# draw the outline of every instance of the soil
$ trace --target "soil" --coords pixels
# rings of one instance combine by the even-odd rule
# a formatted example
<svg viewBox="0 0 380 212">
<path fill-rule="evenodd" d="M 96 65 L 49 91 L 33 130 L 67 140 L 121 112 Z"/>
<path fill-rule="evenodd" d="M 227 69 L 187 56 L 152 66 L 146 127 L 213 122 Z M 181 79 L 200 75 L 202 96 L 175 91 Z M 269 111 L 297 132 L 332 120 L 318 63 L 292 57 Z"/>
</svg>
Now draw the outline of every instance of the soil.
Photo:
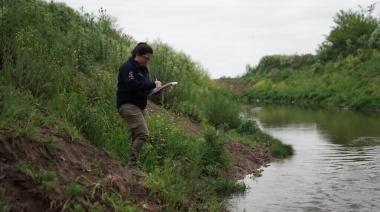
<svg viewBox="0 0 380 212">
<path fill-rule="evenodd" d="M 0 130 L 0 209 L 6 212 L 6 205 L 13 205 L 12 211 L 64 211 L 70 197 L 64 189 L 70 182 L 74 182 L 93 194 L 92 202 L 101 201 L 101 195 L 104 190 L 103 185 L 107 185 L 121 194 L 123 199 L 146 211 L 159 211 L 161 200 L 153 197 L 148 200 L 149 190 L 142 180 L 137 179 L 115 159 L 104 151 L 91 145 L 88 140 L 74 141 L 65 132 L 61 133 L 52 129 L 41 129 L 41 133 L 45 134 L 55 139 L 54 149 L 41 142 L 14 136 L 11 129 L 5 127 Z M 266 165 L 275 160 L 268 151 L 258 148 L 248 148 L 240 142 L 230 141 L 225 146 L 233 158 L 233 164 L 228 171 L 230 178 L 241 179 L 248 174 L 252 173 L 256 176 L 261 176 L 259 168 Z M 56 174 L 60 185 L 45 191 L 41 188 L 41 176 L 44 171 L 51 171 Z M 196 135 L 203 139 L 202 135 L 197 124 L 188 121 L 185 126 L 188 132 Z M 156 104 L 149 102 L 148 108 L 152 113 L 159 108 Z M 89 204 L 88 200 L 81 198 L 82 207 L 88 208 Z"/>
</svg>

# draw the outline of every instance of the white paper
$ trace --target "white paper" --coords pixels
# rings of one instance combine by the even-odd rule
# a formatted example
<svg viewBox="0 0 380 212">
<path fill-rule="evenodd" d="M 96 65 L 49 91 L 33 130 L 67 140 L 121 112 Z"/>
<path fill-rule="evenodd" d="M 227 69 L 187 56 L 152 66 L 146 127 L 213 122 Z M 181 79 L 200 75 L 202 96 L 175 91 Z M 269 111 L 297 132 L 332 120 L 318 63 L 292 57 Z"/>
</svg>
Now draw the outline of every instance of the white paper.
<svg viewBox="0 0 380 212">
<path fill-rule="evenodd" d="M 149 94 L 149 96 L 154 94 L 163 89 L 166 87 L 173 85 L 175 85 L 179 83 L 177 82 L 170 82 L 168 83 L 167 83 L 159 87 L 152 90 Z"/>
</svg>

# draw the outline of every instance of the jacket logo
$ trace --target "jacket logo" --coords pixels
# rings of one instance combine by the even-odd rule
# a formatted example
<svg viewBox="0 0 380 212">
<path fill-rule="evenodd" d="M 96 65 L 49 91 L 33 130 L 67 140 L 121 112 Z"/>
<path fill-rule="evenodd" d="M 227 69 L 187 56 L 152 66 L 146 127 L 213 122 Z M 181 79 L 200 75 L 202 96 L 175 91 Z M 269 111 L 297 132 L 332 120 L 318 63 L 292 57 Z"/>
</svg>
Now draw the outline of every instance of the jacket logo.
<svg viewBox="0 0 380 212">
<path fill-rule="evenodd" d="M 131 70 L 129 73 L 129 80 L 134 80 L 135 79 L 133 75 L 133 72 Z"/>
</svg>

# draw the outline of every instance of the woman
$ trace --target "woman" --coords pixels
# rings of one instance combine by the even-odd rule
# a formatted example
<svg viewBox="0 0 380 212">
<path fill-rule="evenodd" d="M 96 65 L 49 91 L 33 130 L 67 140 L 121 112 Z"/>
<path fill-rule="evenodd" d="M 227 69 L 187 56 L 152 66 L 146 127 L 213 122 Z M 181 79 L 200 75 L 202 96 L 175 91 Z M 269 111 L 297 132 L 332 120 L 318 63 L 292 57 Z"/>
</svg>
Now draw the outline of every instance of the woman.
<svg viewBox="0 0 380 212">
<path fill-rule="evenodd" d="M 131 57 L 119 67 L 117 90 L 117 108 L 120 115 L 126 122 L 130 128 L 131 136 L 131 145 L 130 158 L 126 168 L 130 170 L 133 173 L 140 176 L 144 176 L 144 174 L 139 166 L 139 154 L 146 140 L 148 139 L 149 133 L 145 120 L 146 108 L 148 95 L 150 90 L 162 86 L 160 81 L 151 82 L 148 69 L 146 65 L 150 60 L 154 50 L 146 43 L 138 43 L 138 44 L 131 53 Z"/>
</svg>

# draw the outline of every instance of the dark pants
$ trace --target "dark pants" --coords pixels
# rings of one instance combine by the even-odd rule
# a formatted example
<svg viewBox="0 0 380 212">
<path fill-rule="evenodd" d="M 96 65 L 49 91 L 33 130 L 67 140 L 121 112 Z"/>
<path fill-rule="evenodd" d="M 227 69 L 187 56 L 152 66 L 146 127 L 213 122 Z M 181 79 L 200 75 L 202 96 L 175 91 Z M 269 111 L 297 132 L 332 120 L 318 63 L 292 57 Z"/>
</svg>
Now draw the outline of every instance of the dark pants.
<svg viewBox="0 0 380 212">
<path fill-rule="evenodd" d="M 119 113 L 121 117 L 125 120 L 129 127 L 131 134 L 131 152 L 130 159 L 127 166 L 137 166 L 139 158 L 139 155 L 144 143 L 148 139 L 149 133 L 145 120 L 146 111 L 141 109 L 135 105 L 131 104 L 123 104 L 119 109 Z"/>
</svg>

